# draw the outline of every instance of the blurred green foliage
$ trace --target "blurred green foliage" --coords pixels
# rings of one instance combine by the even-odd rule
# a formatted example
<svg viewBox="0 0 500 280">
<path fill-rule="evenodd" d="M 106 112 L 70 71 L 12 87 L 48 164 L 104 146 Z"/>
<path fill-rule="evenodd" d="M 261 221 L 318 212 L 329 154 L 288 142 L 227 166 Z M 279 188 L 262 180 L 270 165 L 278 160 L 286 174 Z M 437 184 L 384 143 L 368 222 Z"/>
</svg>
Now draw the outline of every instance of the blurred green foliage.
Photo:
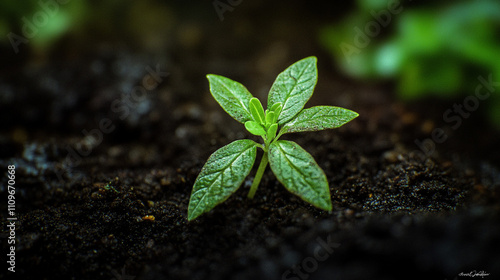
<svg viewBox="0 0 500 280">
<path fill-rule="evenodd" d="M 26 0 L 22 1 L 10 0 L 5 0 L 0 3 L 0 27 L 1 39 L 3 43 L 12 44 L 19 46 L 26 44 L 31 48 L 42 52 L 49 48 L 58 39 L 70 30 L 76 28 L 86 15 L 88 10 L 87 1 L 71 1 L 67 0 L 63 1 L 51 0 Z"/>
<path fill-rule="evenodd" d="M 91 43 L 93 41 L 127 41 L 149 50 L 159 50 L 168 43 L 169 37 L 167 32 L 172 28 L 174 17 L 171 7 L 163 1 L 153 0 L 143 0 L 139 1 L 127 0 L 78 1 L 74 0 L 2 0 L 0 4 L 0 43 L 13 46 L 13 51 L 17 53 L 16 48 L 26 47 L 38 54 L 44 54 L 50 51 L 54 44 L 65 35 L 72 35 L 71 39 L 73 44 L 79 46 Z"/>
<path fill-rule="evenodd" d="M 352 76 L 367 79 L 378 79 L 385 78 L 394 80 L 397 85 L 397 92 L 402 99 L 409 100 L 426 96 L 455 97 L 461 94 L 473 95 L 476 88 L 480 83 L 477 79 L 480 75 L 486 79 L 491 75 L 491 80 L 500 82 L 500 2 L 496 0 L 446 2 L 449 4 L 433 4 L 405 7 L 405 3 L 393 2 L 391 7 L 389 1 L 379 1 L 359 0 L 355 11 L 339 22 L 325 27 L 320 31 L 320 41 L 332 54 L 340 68 Z M 500 125 L 500 89 L 497 84 L 496 89 L 485 102 L 489 105 L 490 116 L 494 122 Z"/>
</svg>

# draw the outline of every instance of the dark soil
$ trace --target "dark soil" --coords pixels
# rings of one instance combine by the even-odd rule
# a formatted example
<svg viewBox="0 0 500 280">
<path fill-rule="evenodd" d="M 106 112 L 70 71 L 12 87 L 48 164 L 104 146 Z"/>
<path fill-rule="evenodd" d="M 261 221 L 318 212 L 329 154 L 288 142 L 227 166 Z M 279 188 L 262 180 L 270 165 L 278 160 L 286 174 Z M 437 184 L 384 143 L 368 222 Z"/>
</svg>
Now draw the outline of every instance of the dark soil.
<svg viewBox="0 0 500 280">
<path fill-rule="evenodd" d="M 0 137 L 0 165 L 6 171 L 8 165 L 16 165 L 16 272 L 13 279 L 373 279 L 463 279 L 457 275 L 475 270 L 490 273 L 485 279 L 500 279 L 500 203 L 500 167 L 499 133 L 484 121 L 479 111 L 456 131 L 447 130 L 450 139 L 437 146 L 431 157 L 422 157 L 415 142 L 429 137 L 433 127 L 445 127 L 440 117 L 454 102 L 429 100 L 406 105 L 395 100 L 389 86 L 364 84 L 347 79 L 333 70 L 329 59 L 314 42 L 306 28 L 282 33 L 276 39 L 272 30 L 265 32 L 257 43 L 251 40 L 259 28 L 251 29 L 237 41 L 225 40 L 221 27 L 208 27 L 195 23 L 206 35 L 196 44 L 187 46 L 178 38 L 163 55 L 153 55 L 127 47 L 101 45 L 77 55 L 63 49 L 43 63 L 25 63 L 20 66 L 5 66 L 0 77 L 0 115 L 3 121 Z M 264 100 L 275 76 L 291 63 L 308 55 L 317 55 L 319 59 L 319 83 L 308 106 L 321 104 L 346 107 L 359 113 L 360 117 L 340 129 L 322 132 L 286 135 L 311 153 L 325 172 L 329 181 L 334 210 L 330 213 L 316 209 L 286 191 L 268 169 L 253 201 L 246 198 L 253 173 L 239 190 L 225 202 L 192 222 L 187 222 L 187 205 L 194 180 L 208 156 L 218 148 L 234 140 L 250 137 L 241 125 L 227 116 L 210 95 L 205 74 L 216 73 L 230 77 L 246 85 L 253 94 Z M 143 78 L 152 85 L 158 76 L 150 75 L 146 67 L 168 73 L 138 101 L 125 102 L 135 87 L 143 85 Z M 7 251 L 7 220 L 2 218 L 2 255 Z M 0 192 L 3 202 L 7 197 L 7 178 L 3 175 Z M 109 120 L 114 129 L 107 133 L 98 126 L 103 119 Z M 1 203 L 2 217 L 6 216 L 8 205 Z M 1 278 L 14 275 L 4 269 L 0 273 Z M 120 110 L 112 106 L 115 101 L 121 105 Z"/>
</svg>

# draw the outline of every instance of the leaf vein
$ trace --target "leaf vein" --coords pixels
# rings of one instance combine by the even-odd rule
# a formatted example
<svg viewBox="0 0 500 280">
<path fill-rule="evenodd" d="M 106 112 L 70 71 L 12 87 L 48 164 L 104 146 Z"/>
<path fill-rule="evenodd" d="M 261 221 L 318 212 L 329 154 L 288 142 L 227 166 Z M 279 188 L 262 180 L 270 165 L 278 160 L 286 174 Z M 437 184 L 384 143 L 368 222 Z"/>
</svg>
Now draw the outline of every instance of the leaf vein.
<svg viewBox="0 0 500 280">
<path fill-rule="evenodd" d="M 304 179 L 304 177 L 307 178 L 308 177 L 307 174 L 303 173 L 294 163 L 293 165 L 292 161 L 286 156 L 291 154 L 286 153 L 282 147 L 280 146 L 282 145 L 278 145 L 284 157 L 291 167 L 297 171 L 297 173 L 301 174 L 303 178 L 302 179 L 307 185 L 311 187 L 311 189 L 319 196 L 317 197 L 321 197 L 321 195 L 319 191 L 314 188 L 313 184 Z M 299 157 L 298 159 L 300 159 Z"/>
<path fill-rule="evenodd" d="M 209 193 L 210 189 L 221 175 L 224 172 L 220 172 L 224 169 L 227 169 L 227 164 L 226 167 L 218 171 L 219 172 L 207 187 L 198 189 L 195 193 L 202 190 L 206 190 L 202 197 L 198 200 L 194 208 L 193 207 L 193 212 L 196 212 L 196 210 L 207 195 Z M 244 154 L 249 150 L 255 146 L 253 145 L 252 145 L 248 147 L 243 151 L 229 163 L 230 166 L 240 157 Z M 213 172 L 208 174 L 203 174 L 205 178 L 205 176 L 210 175 L 215 173 L 217 172 Z M 221 180 L 221 185 L 223 184 L 222 177 Z"/>
</svg>

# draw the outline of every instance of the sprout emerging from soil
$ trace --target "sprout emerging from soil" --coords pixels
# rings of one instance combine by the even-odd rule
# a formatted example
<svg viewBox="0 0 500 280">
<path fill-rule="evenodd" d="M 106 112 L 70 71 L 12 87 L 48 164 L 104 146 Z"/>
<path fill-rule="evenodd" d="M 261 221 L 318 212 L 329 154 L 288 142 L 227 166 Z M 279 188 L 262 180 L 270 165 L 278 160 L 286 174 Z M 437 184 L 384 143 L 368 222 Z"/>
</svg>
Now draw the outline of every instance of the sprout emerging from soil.
<svg viewBox="0 0 500 280">
<path fill-rule="evenodd" d="M 327 211 L 332 210 L 332 206 L 328 182 L 326 176 L 313 157 L 296 143 L 291 141 L 279 140 L 280 136 L 286 133 L 316 131 L 340 127 L 358 116 L 356 112 L 339 107 L 329 106 L 319 106 L 303 109 L 306 103 L 312 95 L 317 81 L 317 57 L 308 57 L 295 63 L 279 74 L 269 92 L 267 110 L 264 109 L 260 101 L 251 94 L 242 84 L 225 77 L 211 74 L 207 75 L 213 97 L 229 115 L 244 125 L 250 133 L 262 137 L 264 143 L 260 144 L 248 139 L 234 141 L 214 152 L 203 167 L 194 184 L 188 208 L 188 220 L 192 220 L 223 202 L 239 188 L 252 169 L 256 158 L 257 146 L 264 152 L 252 185 L 248 194 L 253 199 L 268 163 L 277 178 L 287 190 L 314 206 Z"/>
</svg>

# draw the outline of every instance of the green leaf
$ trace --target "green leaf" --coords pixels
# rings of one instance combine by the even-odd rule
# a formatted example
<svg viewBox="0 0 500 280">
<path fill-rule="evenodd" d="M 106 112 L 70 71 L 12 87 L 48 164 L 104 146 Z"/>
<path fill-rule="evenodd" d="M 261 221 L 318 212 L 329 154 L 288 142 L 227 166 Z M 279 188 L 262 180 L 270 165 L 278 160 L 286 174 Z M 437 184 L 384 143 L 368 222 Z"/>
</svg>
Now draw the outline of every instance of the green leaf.
<svg viewBox="0 0 500 280">
<path fill-rule="evenodd" d="M 269 141 L 273 140 L 276 136 L 278 128 L 278 124 L 274 123 L 276 124 L 271 124 L 268 130 L 267 131 L 267 137 L 268 141 Z"/>
<path fill-rule="evenodd" d="M 288 133 L 310 131 L 317 131 L 327 129 L 337 128 L 347 123 L 357 117 L 358 113 L 347 109 L 331 106 L 318 106 L 302 110 L 294 119 L 284 125 L 282 133 Z"/>
<path fill-rule="evenodd" d="M 244 123 L 247 121 L 252 120 L 252 116 L 249 107 L 250 101 L 253 97 L 251 93 L 241 84 L 228 78 L 218 75 L 210 74 L 206 76 L 209 81 L 211 94 L 220 105 L 228 114 L 239 122 Z"/>
<path fill-rule="evenodd" d="M 317 80 L 317 61 L 316 57 L 308 57 L 293 64 L 281 73 L 277 77 L 271 88 L 268 99 L 268 108 L 272 108 L 277 102 L 281 102 L 283 105 L 281 113 L 278 118 L 278 122 L 280 125 L 285 123 L 292 119 L 296 114 L 300 112 L 313 93 Z"/>
<path fill-rule="evenodd" d="M 272 112 L 274 112 L 274 114 L 273 118 L 272 123 L 277 123 L 279 115 L 281 114 L 282 108 L 282 103 L 280 102 L 276 103 L 275 103 L 271 109 Z"/>
<path fill-rule="evenodd" d="M 271 108 L 271 112 L 272 111 L 278 116 L 279 116 L 282 110 L 282 104 L 281 102 L 277 102 L 279 103 L 275 103 Z"/>
<path fill-rule="evenodd" d="M 285 187 L 289 191 L 315 206 L 324 210 L 331 211 L 332 207 L 328 183 L 326 176 L 322 170 L 311 155 L 294 142 L 288 141 L 280 140 L 272 143 L 269 149 L 269 160 L 270 166 L 277 178 Z"/>
<path fill-rule="evenodd" d="M 188 220 L 192 220 L 204 213 L 209 211 L 217 205 L 223 202 L 233 193 L 238 189 L 251 170 L 256 157 L 256 147 L 258 144 L 251 140 L 244 139 L 235 141 L 219 149 L 211 155 L 198 176 L 194 184 L 188 208 Z"/>
<path fill-rule="evenodd" d="M 257 123 L 264 124 L 265 122 L 265 115 L 263 107 L 260 101 L 256 98 L 252 98 L 250 101 L 250 111 L 255 122 L 256 121 Z"/>
<path fill-rule="evenodd" d="M 262 136 L 266 135 L 266 132 L 263 126 L 258 123 L 254 121 L 249 121 L 245 122 L 245 127 L 248 131 L 254 135 L 258 136 Z"/>
<path fill-rule="evenodd" d="M 275 123 L 276 117 L 275 119 L 276 114 L 273 111 L 269 111 L 266 115 L 266 124 L 271 124 Z"/>
</svg>

